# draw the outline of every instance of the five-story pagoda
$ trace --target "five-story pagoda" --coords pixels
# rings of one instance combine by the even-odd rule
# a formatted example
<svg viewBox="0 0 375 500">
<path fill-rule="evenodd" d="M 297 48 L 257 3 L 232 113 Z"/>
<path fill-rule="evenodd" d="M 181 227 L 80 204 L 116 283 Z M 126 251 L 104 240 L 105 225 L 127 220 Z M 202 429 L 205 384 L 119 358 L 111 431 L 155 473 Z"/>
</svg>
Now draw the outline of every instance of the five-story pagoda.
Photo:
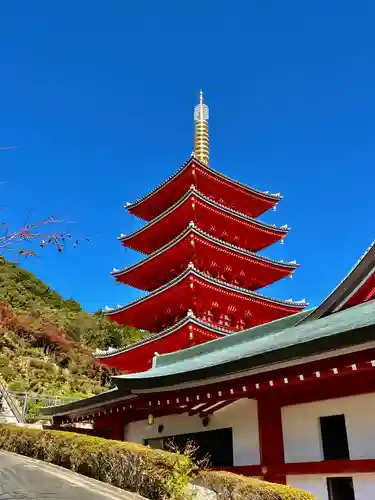
<svg viewBox="0 0 375 500">
<path fill-rule="evenodd" d="M 288 226 L 277 227 L 259 221 L 257 217 L 276 205 L 281 199 L 280 194 L 268 194 L 235 181 L 212 169 L 209 164 L 208 108 L 200 93 L 200 102 L 194 109 L 195 133 L 194 152 L 189 160 L 170 178 L 155 189 L 134 203 L 126 205 L 129 213 L 146 221 L 145 225 L 131 234 L 118 237 L 124 246 L 147 255 L 141 261 L 124 269 L 111 272 L 117 281 L 149 292 L 146 296 L 116 309 L 105 308 L 105 314 L 113 321 L 155 333 L 139 343 L 117 352 L 98 354 L 98 359 L 109 366 L 115 366 L 127 371 L 140 371 L 150 368 L 153 355 L 182 349 L 296 313 L 306 306 L 305 301 L 278 300 L 259 293 L 259 289 L 292 274 L 298 265 L 294 262 L 276 261 L 257 254 L 257 252 L 284 238 L 288 232 Z"/>
</svg>

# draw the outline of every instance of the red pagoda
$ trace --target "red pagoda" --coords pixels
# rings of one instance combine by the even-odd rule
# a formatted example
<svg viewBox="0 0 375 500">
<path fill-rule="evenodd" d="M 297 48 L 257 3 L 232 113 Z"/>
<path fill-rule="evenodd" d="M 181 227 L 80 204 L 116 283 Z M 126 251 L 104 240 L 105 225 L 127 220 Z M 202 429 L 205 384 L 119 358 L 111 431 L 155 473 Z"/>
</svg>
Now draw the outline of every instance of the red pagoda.
<svg viewBox="0 0 375 500">
<path fill-rule="evenodd" d="M 184 165 L 164 183 L 134 203 L 126 205 L 129 213 L 146 221 L 145 225 L 133 233 L 118 237 L 123 245 L 146 255 L 141 261 L 122 270 L 115 270 L 111 273 L 117 281 L 148 292 L 146 296 L 116 309 L 106 308 L 105 313 L 111 320 L 154 333 L 137 343 L 125 348 L 97 353 L 97 359 L 107 366 L 115 367 L 127 372 L 137 372 L 150 369 L 154 355 L 180 350 L 300 312 L 306 305 L 305 301 L 279 300 L 260 294 L 259 289 L 291 275 L 298 266 L 295 262 L 276 261 L 256 253 L 278 241 L 282 242 L 289 230 L 287 226 L 277 227 L 259 221 L 257 217 L 277 205 L 281 198 L 280 194 L 265 193 L 235 181 L 214 170 L 209 165 L 208 108 L 200 94 L 200 101 L 194 110 L 195 130 L 194 153 Z"/>
</svg>

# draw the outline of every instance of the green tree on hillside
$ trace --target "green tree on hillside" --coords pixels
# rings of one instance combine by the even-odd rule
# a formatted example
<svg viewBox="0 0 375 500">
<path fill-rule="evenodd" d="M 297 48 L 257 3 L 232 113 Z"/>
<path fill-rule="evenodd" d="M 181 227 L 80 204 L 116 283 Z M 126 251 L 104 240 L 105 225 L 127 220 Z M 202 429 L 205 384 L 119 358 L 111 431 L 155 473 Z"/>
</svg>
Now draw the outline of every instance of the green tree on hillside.
<svg viewBox="0 0 375 500">
<path fill-rule="evenodd" d="M 35 318 L 41 318 L 55 324 L 64 330 L 71 340 L 83 343 L 89 347 L 103 349 L 110 347 L 121 347 L 141 339 L 145 334 L 134 328 L 119 325 L 110 321 L 102 314 L 91 314 L 84 312 L 78 302 L 70 298 L 66 300 L 32 273 L 22 268 L 16 263 L 9 262 L 3 259 L 0 269 L 0 300 L 4 301 L 11 305 L 13 309 L 26 312 Z"/>
<path fill-rule="evenodd" d="M 84 312 L 79 304 L 73 299 L 65 300 L 56 292 L 30 272 L 21 268 L 16 264 L 3 259 L 0 269 L 0 374 L 6 381 L 12 390 L 78 397 L 97 393 L 108 388 L 110 376 L 116 373 L 102 366 L 95 360 L 93 353 L 96 348 L 119 347 L 127 345 L 141 339 L 145 334 L 131 327 L 124 327 L 110 321 L 102 314 L 91 314 Z"/>
</svg>

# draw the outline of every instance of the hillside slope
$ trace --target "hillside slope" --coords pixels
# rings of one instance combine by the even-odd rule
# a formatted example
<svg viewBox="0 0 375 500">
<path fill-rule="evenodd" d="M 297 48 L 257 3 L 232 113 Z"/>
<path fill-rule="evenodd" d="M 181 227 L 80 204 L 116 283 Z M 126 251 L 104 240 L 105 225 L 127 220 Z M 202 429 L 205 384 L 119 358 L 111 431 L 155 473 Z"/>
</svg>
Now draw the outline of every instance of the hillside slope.
<svg viewBox="0 0 375 500">
<path fill-rule="evenodd" d="M 80 397 L 100 392 L 108 386 L 111 371 L 98 364 L 92 355 L 93 349 L 111 346 L 117 347 L 131 343 L 140 339 L 142 334 L 134 328 L 122 327 L 108 320 L 101 314 L 89 314 L 83 311 L 77 302 L 70 299 L 66 300 L 31 273 L 21 268 L 16 264 L 0 259 L 0 373 L 12 390 L 27 392 Z"/>
</svg>

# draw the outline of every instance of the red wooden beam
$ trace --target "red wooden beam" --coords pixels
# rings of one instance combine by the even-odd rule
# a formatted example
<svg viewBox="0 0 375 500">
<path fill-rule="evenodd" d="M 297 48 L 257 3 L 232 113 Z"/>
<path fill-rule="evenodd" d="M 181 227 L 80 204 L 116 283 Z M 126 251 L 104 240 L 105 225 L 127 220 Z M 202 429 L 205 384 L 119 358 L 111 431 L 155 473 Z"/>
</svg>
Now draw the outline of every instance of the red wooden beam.
<svg viewBox="0 0 375 500">
<path fill-rule="evenodd" d="M 367 295 L 364 300 L 364 302 L 368 301 L 375 297 L 375 285 L 372 289 Z"/>
<path fill-rule="evenodd" d="M 338 474 L 375 473 L 375 459 L 356 459 L 352 460 L 348 459 L 346 460 L 332 460 L 313 462 L 305 462 L 287 463 L 276 466 L 269 465 L 266 472 L 277 477 L 291 475 L 317 475 Z M 263 476 L 264 469 L 262 465 L 248 465 L 244 466 L 238 466 L 213 468 L 217 470 L 223 470 L 251 477 L 258 476 Z"/>
<path fill-rule="evenodd" d="M 189 411 L 189 416 L 193 416 L 198 414 L 205 410 L 211 406 L 212 406 L 212 403 L 202 403 L 204 404 L 200 404 L 200 406 Z"/>
<path fill-rule="evenodd" d="M 335 460 L 315 462 L 290 463 L 284 464 L 283 471 L 286 475 L 319 474 L 326 475 L 324 474 L 359 473 L 366 473 L 375 472 L 375 459 L 364 459 L 352 460 L 349 459 L 345 460 Z"/>
<path fill-rule="evenodd" d="M 249 477 L 262 477 L 263 475 L 261 468 L 261 465 L 244 465 L 246 466 L 217 467 L 213 467 L 213 470 L 221 470 L 231 472 L 235 474 L 238 474 Z"/>
<path fill-rule="evenodd" d="M 161 415 L 189 411 L 200 403 L 204 403 L 210 406 L 224 400 L 232 400 L 248 397 L 258 398 L 262 394 L 270 391 L 282 399 L 282 406 L 300 403 L 373 392 L 375 387 L 375 368 L 370 361 L 375 358 L 375 349 L 368 350 L 297 366 L 258 375 L 186 390 L 163 393 L 156 395 L 143 395 L 130 401 L 116 402 L 103 407 L 92 410 L 82 410 L 79 415 L 69 415 L 61 417 L 64 421 L 90 419 L 104 413 L 115 414 L 124 412 L 133 415 L 139 420 L 138 413 L 145 414 L 157 412 Z M 181 411 L 182 404 L 187 407 Z"/>
<path fill-rule="evenodd" d="M 237 400 L 228 400 L 220 403 L 215 406 L 209 405 L 208 408 L 200 412 L 200 413 L 202 417 L 204 416 L 211 415 L 229 405 L 235 402 Z"/>
<path fill-rule="evenodd" d="M 375 367 L 370 363 L 375 357 L 375 349 L 368 350 L 321 360 L 307 364 L 300 365 L 247 377 L 200 387 L 171 392 L 162 394 L 163 399 L 177 399 L 183 401 L 217 402 L 224 399 L 238 399 L 242 397 L 250 397 L 257 398 L 263 391 L 272 391 L 276 389 L 285 388 L 289 389 L 312 381 L 316 382 L 337 378 L 348 375 L 357 377 L 360 373 L 375 372 Z M 154 398 L 150 395 L 151 406 L 154 406 Z M 161 395 L 157 396 L 160 400 Z"/>
<path fill-rule="evenodd" d="M 375 368 L 369 366 L 364 369 L 358 363 L 356 371 L 350 368 L 340 371 L 345 375 L 333 374 L 327 378 L 317 377 L 312 381 L 305 380 L 290 384 L 268 386 L 271 390 L 257 390 L 253 396 L 258 399 L 264 394 L 270 394 L 279 398 L 281 406 L 286 406 L 349 396 L 371 393 L 375 391 Z M 54 420 L 75 421 L 91 420 L 106 415 L 115 417 L 119 414 L 125 415 L 126 420 L 143 420 L 150 412 L 155 416 L 160 416 L 189 412 L 190 416 L 203 412 L 216 403 L 222 403 L 225 395 L 224 391 L 210 391 L 210 399 L 188 396 L 189 401 L 178 393 L 170 394 L 166 397 L 160 393 L 158 400 L 151 400 L 146 396 L 132 401 L 132 405 L 117 403 L 118 406 L 104 407 L 70 416 L 55 417 Z M 235 397 L 231 394 L 226 400 L 234 401 L 249 396 L 245 393 L 239 397 Z M 201 403 L 200 407 L 195 410 L 191 409 Z"/>
<path fill-rule="evenodd" d="M 286 388 L 279 391 L 280 398 L 282 406 L 287 406 L 339 398 L 354 396 L 371 393 L 375 392 L 375 374 L 371 372 L 367 373 L 362 373 L 354 374 L 350 377 L 345 377 L 345 383 L 343 383 L 343 377 L 335 378 L 328 380 L 319 381 L 312 383 L 307 387 L 303 385 L 296 387 L 292 391 L 286 387 Z"/>
</svg>

